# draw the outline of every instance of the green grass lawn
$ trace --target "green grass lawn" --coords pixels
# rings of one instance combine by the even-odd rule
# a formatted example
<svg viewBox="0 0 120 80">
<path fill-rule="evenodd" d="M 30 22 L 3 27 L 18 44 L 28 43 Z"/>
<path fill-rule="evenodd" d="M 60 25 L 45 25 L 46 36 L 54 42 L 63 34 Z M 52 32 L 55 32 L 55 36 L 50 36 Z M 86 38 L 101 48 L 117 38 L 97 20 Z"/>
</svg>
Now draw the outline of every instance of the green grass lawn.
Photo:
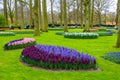
<svg viewBox="0 0 120 80">
<path fill-rule="evenodd" d="M 35 37 L 31 34 L 17 34 L 16 36 L 8 37 L 0 37 L 0 74 L 0 80 L 120 80 L 120 65 L 118 64 L 113 63 L 102 58 L 100 57 L 103 56 L 105 53 L 110 52 L 115 52 L 120 51 L 120 49 L 113 48 L 114 45 L 115 47 L 116 39 L 117 35 L 115 34 L 112 36 L 99 37 L 98 39 L 69 39 L 62 37 L 64 36 L 55 35 L 55 32 L 57 31 L 50 31 L 47 33 L 42 33 L 40 37 Z M 90 72 L 86 71 L 78 72 L 52 72 L 44 70 L 38 70 L 24 65 L 19 61 L 22 49 L 17 50 L 5 51 L 3 49 L 4 44 L 12 40 L 23 38 L 26 37 L 35 38 L 38 44 L 46 44 L 63 46 L 74 49 L 80 52 L 88 53 L 91 55 L 96 57 L 97 59 L 97 65 L 103 70 L 101 71 L 96 71 Z M 76 31 L 80 31 L 82 30 L 78 30 L 72 29 L 74 30 L 69 30 L 72 32 Z"/>
</svg>

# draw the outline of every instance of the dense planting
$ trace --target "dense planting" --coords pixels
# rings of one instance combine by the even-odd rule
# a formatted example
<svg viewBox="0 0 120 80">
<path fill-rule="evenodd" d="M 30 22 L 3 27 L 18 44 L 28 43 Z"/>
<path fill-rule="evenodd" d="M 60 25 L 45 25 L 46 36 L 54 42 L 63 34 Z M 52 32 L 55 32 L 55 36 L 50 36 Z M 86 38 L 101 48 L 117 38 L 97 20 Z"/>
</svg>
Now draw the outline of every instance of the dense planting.
<svg viewBox="0 0 120 80">
<path fill-rule="evenodd" d="M 99 36 L 112 36 L 113 34 L 113 32 L 109 31 L 105 32 L 98 32 Z"/>
<path fill-rule="evenodd" d="M 19 49 L 23 48 L 37 44 L 36 43 L 36 41 L 32 38 L 22 38 L 24 39 L 15 40 L 10 42 L 6 44 L 5 43 L 4 49 L 6 50 Z"/>
<path fill-rule="evenodd" d="M 32 46 L 25 48 L 22 52 L 21 58 L 23 61 L 28 63 L 31 64 L 45 68 L 52 69 L 65 69 L 69 70 L 84 69 L 94 68 L 95 70 L 96 66 L 96 59 L 87 54 L 80 53 L 72 49 L 67 48 L 63 47 L 55 46 L 39 45 L 35 45 L 37 46 Z"/>
<path fill-rule="evenodd" d="M 108 53 L 104 56 L 102 57 L 105 59 L 116 63 L 120 64 L 120 52 L 110 52 L 112 53 Z"/>
<path fill-rule="evenodd" d="M 66 38 L 70 38 L 77 39 L 75 38 L 80 39 L 94 39 L 98 38 L 99 35 L 96 33 L 89 33 L 85 32 L 83 33 L 65 33 L 64 36 Z"/>
<path fill-rule="evenodd" d="M 0 36 L 15 36 L 15 33 L 13 32 L 0 32 Z"/>
<path fill-rule="evenodd" d="M 28 30 L 24 31 L 26 30 L 22 31 L 23 30 L 19 31 L 11 31 L 14 32 L 16 34 L 34 34 L 34 31 L 26 31 Z M 40 31 L 40 33 L 41 33 L 41 32 Z"/>
</svg>

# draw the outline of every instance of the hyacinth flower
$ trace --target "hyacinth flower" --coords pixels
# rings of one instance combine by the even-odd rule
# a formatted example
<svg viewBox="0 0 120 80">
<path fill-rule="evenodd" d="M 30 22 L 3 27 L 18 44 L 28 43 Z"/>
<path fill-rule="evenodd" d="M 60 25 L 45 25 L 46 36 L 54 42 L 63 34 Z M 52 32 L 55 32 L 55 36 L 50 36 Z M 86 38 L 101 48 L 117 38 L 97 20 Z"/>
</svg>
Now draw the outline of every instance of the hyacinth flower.
<svg viewBox="0 0 120 80">
<path fill-rule="evenodd" d="M 22 38 L 24 39 L 14 40 L 9 42 L 5 44 L 4 48 L 5 50 L 18 49 L 23 48 L 37 44 L 36 43 L 36 42 L 34 38 Z"/>
<path fill-rule="evenodd" d="M 41 66 L 45 68 L 47 67 L 48 68 L 57 68 L 64 69 L 62 68 L 69 69 L 75 69 L 84 68 L 82 69 L 87 68 L 87 69 L 90 68 L 94 68 L 96 65 L 96 59 L 93 57 L 87 54 L 85 55 L 82 53 L 80 53 L 72 49 L 67 48 L 63 47 L 56 46 L 44 45 L 38 45 L 34 46 L 31 46 L 26 48 L 22 51 L 22 55 L 21 59 L 26 62 L 31 61 L 31 63 L 33 64 L 37 64 L 33 62 L 38 62 L 39 64 L 39 66 Z M 30 60 L 34 60 L 32 61 Z"/>
</svg>

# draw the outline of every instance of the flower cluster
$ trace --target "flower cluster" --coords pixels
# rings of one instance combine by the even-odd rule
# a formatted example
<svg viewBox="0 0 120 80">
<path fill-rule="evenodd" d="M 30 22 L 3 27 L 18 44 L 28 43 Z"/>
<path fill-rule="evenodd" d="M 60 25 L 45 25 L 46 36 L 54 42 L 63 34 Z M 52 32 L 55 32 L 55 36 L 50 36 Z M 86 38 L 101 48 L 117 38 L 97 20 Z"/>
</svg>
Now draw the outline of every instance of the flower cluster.
<svg viewBox="0 0 120 80">
<path fill-rule="evenodd" d="M 22 38 L 24 39 L 15 40 L 5 44 L 4 48 L 5 50 L 18 49 L 23 48 L 37 44 L 36 43 L 36 42 L 34 38 Z"/>
<path fill-rule="evenodd" d="M 67 48 L 63 47 L 55 46 L 39 45 L 35 45 L 37 46 L 32 46 L 28 47 L 23 50 L 21 58 L 24 62 L 31 63 L 31 64 L 40 66 L 45 68 L 60 69 L 83 69 L 96 68 L 96 59 L 87 54 L 86 55 L 82 53 L 80 53 L 72 49 Z"/>
<path fill-rule="evenodd" d="M 116 63 L 120 64 L 120 52 L 112 52 L 108 53 L 104 56 L 102 57 L 105 59 Z"/>
<path fill-rule="evenodd" d="M 15 36 L 15 33 L 13 32 L 0 32 L 0 36 Z"/>
<path fill-rule="evenodd" d="M 77 39 L 75 38 L 80 39 L 94 39 L 99 37 L 99 34 L 90 32 L 77 33 L 76 32 L 74 33 L 65 33 L 64 36 L 66 38 L 70 38 Z"/>
</svg>

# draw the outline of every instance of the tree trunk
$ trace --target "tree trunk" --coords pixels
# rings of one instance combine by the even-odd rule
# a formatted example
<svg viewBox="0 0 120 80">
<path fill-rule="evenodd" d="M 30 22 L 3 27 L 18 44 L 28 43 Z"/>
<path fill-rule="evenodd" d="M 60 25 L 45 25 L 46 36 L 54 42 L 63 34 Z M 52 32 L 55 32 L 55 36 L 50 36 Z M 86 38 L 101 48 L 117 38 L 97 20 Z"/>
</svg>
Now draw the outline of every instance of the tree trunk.
<svg viewBox="0 0 120 80">
<path fill-rule="evenodd" d="M 15 26 L 18 26 L 18 13 L 17 4 L 17 0 L 15 0 Z"/>
<path fill-rule="evenodd" d="M 50 0 L 51 2 L 51 18 L 52 26 L 54 26 L 54 18 L 53 7 L 54 0 Z"/>
<path fill-rule="evenodd" d="M 34 35 L 36 36 L 40 36 L 39 24 L 38 17 L 38 0 L 34 0 L 34 15 L 35 27 L 35 31 Z"/>
<path fill-rule="evenodd" d="M 81 6 L 81 13 L 80 11 L 81 17 L 81 26 L 83 29 L 83 0 L 81 0 L 80 4 Z"/>
<path fill-rule="evenodd" d="M 118 18 L 117 22 L 118 20 L 118 22 L 117 26 L 118 24 L 118 31 L 117 40 L 116 47 L 119 48 L 120 48 L 120 0 L 118 0 L 118 5 L 117 3 L 118 7 L 117 5 L 118 12 L 117 10 Z"/>
<path fill-rule="evenodd" d="M 41 31 L 43 31 L 43 29 L 42 18 L 41 5 L 41 0 L 38 0 L 39 2 L 38 1 L 39 5 L 39 26 Z"/>
<path fill-rule="evenodd" d="M 60 25 L 63 29 L 63 0 L 60 0 Z"/>
<path fill-rule="evenodd" d="M 64 32 L 68 32 L 68 28 L 67 19 L 67 15 L 66 4 L 66 0 L 63 1 L 64 7 Z"/>
<path fill-rule="evenodd" d="M 22 24 L 21 22 L 23 28 L 24 26 L 24 16 L 23 5 L 23 0 L 20 1 L 21 9 L 21 16 Z"/>
<path fill-rule="evenodd" d="M 7 6 L 7 0 L 3 0 L 4 4 L 4 10 L 5 22 L 5 26 L 8 26 L 8 19 Z"/>
<path fill-rule="evenodd" d="M 93 28 L 93 24 L 94 25 L 93 23 L 94 13 L 94 0 L 92 0 L 92 6 L 91 17 L 91 28 Z"/>
<path fill-rule="evenodd" d="M 30 26 L 34 25 L 33 24 L 33 18 L 32 15 L 33 17 L 32 13 L 33 15 L 32 11 L 33 13 L 32 4 L 32 0 L 29 0 L 29 4 L 30 12 Z"/>
<path fill-rule="evenodd" d="M 90 30 L 90 13 L 89 15 L 90 11 L 89 7 L 90 3 L 90 0 L 85 0 L 84 4 L 85 6 L 85 25 L 84 32 L 89 32 Z"/>
<path fill-rule="evenodd" d="M 117 8 L 116 19 L 116 26 L 118 26 L 118 19 L 119 13 L 118 15 L 119 11 L 118 13 L 119 9 L 118 7 L 120 6 L 118 4 L 120 3 L 117 3 Z"/>
<path fill-rule="evenodd" d="M 102 12 L 98 11 L 98 15 L 99 25 L 101 25 L 101 13 Z"/>
<path fill-rule="evenodd" d="M 42 4 L 43 12 L 43 24 L 44 30 L 42 31 L 47 32 L 48 32 L 48 22 L 47 13 L 46 0 L 42 0 Z"/>
</svg>

